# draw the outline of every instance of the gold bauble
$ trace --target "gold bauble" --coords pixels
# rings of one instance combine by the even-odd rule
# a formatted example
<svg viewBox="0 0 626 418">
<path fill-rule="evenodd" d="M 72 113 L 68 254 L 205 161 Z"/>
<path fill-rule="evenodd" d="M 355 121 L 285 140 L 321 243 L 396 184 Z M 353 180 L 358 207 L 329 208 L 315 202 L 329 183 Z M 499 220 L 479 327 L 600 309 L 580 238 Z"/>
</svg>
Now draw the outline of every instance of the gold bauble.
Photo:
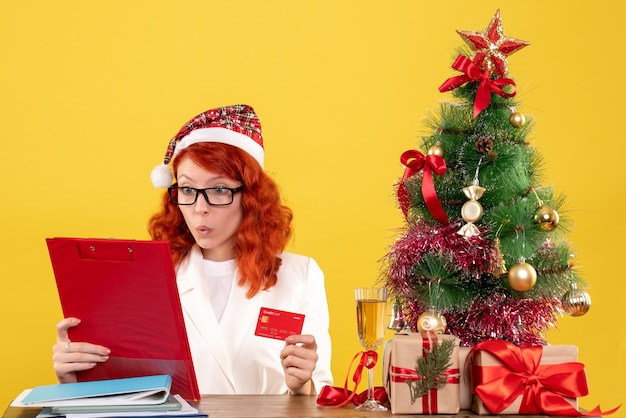
<svg viewBox="0 0 626 418">
<path fill-rule="evenodd" d="M 442 334 L 446 331 L 447 323 L 444 316 L 437 312 L 433 310 L 428 310 L 423 313 L 419 317 L 417 321 L 417 328 L 420 333 L 434 332 L 436 334 Z"/>
<path fill-rule="evenodd" d="M 482 218 L 483 212 L 483 207 L 478 201 L 474 200 L 469 200 L 462 206 L 461 213 L 462 217 L 465 222 L 476 222 Z"/>
<path fill-rule="evenodd" d="M 525 123 L 525 117 L 522 113 L 518 112 L 512 112 L 509 118 L 509 122 L 513 127 L 518 128 L 522 127 Z"/>
<path fill-rule="evenodd" d="M 534 220 L 540 225 L 543 230 L 550 231 L 556 229 L 559 223 L 559 215 L 557 211 L 553 208 L 546 205 L 542 205 L 535 213 Z"/>
<path fill-rule="evenodd" d="M 443 157 L 444 154 L 443 149 L 439 144 L 434 144 L 436 145 L 431 146 L 429 150 L 428 151 L 428 155 L 434 155 L 439 157 Z"/>
<path fill-rule="evenodd" d="M 514 290 L 521 291 L 526 291 L 532 289 L 536 283 L 537 275 L 535 268 L 531 265 L 524 262 L 520 262 L 510 267 L 508 274 L 508 283 Z"/>
<path fill-rule="evenodd" d="M 566 292 L 562 299 L 562 305 L 565 312 L 570 315 L 575 317 L 585 315 L 589 311 L 591 304 L 591 300 L 590 296 L 586 291 L 581 289 L 573 288 Z"/>
</svg>

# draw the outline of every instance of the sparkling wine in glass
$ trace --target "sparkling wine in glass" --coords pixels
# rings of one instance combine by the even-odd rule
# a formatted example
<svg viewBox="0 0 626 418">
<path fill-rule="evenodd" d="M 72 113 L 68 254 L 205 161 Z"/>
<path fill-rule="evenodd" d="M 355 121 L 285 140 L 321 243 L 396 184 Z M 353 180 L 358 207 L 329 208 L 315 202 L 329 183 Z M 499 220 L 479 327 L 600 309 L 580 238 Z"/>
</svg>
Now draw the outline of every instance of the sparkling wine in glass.
<svg viewBox="0 0 626 418">
<path fill-rule="evenodd" d="M 356 288 L 355 293 L 358 335 L 361 345 L 368 351 L 377 351 L 384 341 L 387 292 L 387 288 Z M 388 409 L 379 403 L 373 396 L 374 384 L 374 366 L 367 369 L 368 379 L 367 400 L 355 409 L 365 411 L 385 411 Z M 371 360 L 372 359 L 368 359 L 368 364 Z"/>
</svg>

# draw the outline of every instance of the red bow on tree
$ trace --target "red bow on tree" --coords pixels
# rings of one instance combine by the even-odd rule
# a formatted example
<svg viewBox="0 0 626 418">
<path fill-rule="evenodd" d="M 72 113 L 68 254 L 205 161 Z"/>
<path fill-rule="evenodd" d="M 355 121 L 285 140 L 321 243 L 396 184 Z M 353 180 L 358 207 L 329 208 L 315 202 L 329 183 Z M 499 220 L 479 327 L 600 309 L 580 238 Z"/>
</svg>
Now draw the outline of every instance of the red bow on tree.
<svg viewBox="0 0 626 418">
<path fill-rule="evenodd" d="M 480 81 L 474 103 L 474 118 L 476 118 L 480 112 L 489 106 L 492 91 L 505 99 L 515 96 L 516 92 L 516 85 L 514 81 L 508 78 L 503 78 L 491 79 L 491 72 L 487 67 L 483 70 L 467 57 L 460 54 L 451 67 L 464 73 L 463 75 L 455 76 L 447 79 L 439 88 L 440 93 L 455 89 L 468 82 Z M 507 93 L 501 88 L 506 85 L 513 86 L 513 93 Z"/>
<path fill-rule="evenodd" d="M 440 175 L 446 172 L 446 165 L 443 157 L 435 155 L 429 155 L 425 156 L 417 150 L 408 150 L 401 155 L 401 162 L 406 168 L 397 192 L 398 200 L 405 217 L 408 219 L 408 210 L 410 203 L 410 197 L 404 181 L 423 169 L 424 171 L 422 182 L 422 193 L 426 205 L 433 218 L 445 226 L 449 223 L 449 219 L 442 207 L 435 190 L 432 173 Z"/>
</svg>

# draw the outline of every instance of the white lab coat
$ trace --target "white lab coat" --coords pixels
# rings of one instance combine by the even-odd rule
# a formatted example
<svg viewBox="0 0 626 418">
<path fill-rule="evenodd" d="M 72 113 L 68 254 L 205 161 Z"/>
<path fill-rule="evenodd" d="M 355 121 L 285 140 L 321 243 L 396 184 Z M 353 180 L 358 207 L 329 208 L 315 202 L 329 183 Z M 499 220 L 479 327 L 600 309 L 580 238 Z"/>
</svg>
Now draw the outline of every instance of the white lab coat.
<svg viewBox="0 0 626 418">
<path fill-rule="evenodd" d="M 256 336 L 254 334 L 261 307 L 300 313 L 305 315 L 302 333 L 315 335 L 319 359 L 313 374 L 313 382 L 318 393 L 323 385 L 332 385 L 333 381 L 330 368 L 331 344 L 328 331 L 329 319 L 323 272 L 312 258 L 289 253 L 281 253 L 282 263 L 279 271 L 277 284 L 269 290 L 261 291 L 251 299 L 246 298 L 247 287 L 237 286 L 238 276 L 233 282 L 228 302 L 219 323 L 215 315 L 208 297 L 202 290 L 201 281 L 206 280 L 202 263 L 202 254 L 199 246 L 194 246 L 189 254 L 177 267 L 177 282 L 189 342 L 200 394 L 283 394 L 289 391 L 284 381 L 284 374 L 280 359 L 280 352 L 285 345 L 284 341 Z"/>
</svg>

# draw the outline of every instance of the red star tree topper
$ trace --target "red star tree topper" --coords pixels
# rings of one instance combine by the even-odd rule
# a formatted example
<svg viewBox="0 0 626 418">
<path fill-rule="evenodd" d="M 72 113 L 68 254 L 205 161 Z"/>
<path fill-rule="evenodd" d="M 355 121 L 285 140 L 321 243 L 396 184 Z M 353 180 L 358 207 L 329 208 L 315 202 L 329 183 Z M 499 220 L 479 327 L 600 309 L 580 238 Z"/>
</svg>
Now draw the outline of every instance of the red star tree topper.
<svg viewBox="0 0 626 418">
<path fill-rule="evenodd" d="M 487 27 L 481 32 L 456 30 L 457 32 L 475 53 L 473 60 L 475 64 L 482 68 L 486 65 L 495 74 L 500 77 L 506 77 L 508 69 L 507 56 L 530 44 L 529 42 L 508 37 L 505 37 L 499 10 L 498 9 Z"/>
</svg>

